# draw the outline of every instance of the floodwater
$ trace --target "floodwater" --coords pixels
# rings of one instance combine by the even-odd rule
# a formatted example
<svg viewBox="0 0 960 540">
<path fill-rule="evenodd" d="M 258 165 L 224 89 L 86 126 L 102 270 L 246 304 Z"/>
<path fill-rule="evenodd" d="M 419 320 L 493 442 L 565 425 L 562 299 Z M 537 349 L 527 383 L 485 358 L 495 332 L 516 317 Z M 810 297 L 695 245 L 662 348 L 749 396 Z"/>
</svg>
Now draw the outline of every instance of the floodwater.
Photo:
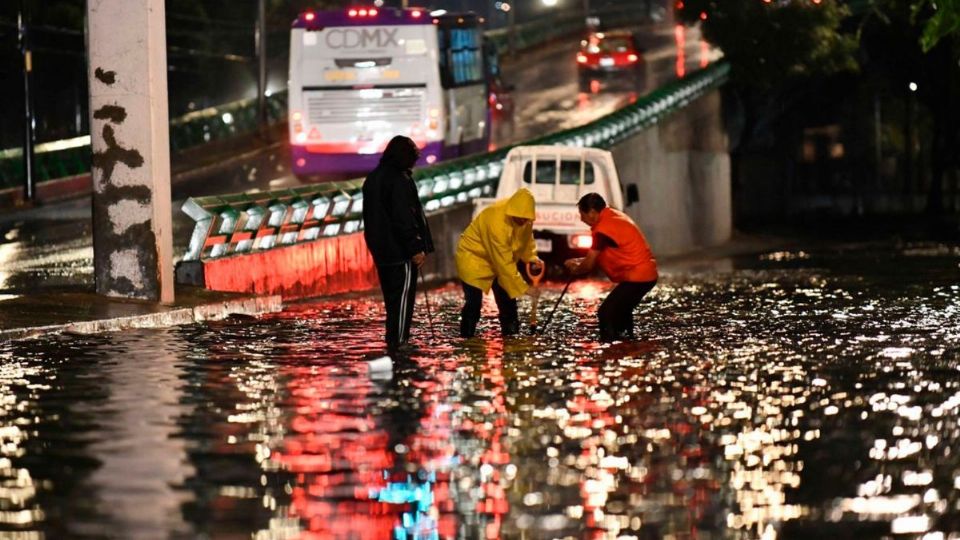
<svg viewBox="0 0 960 540">
<path fill-rule="evenodd" d="M 386 366 L 379 346 L 381 309 L 376 297 L 360 296 L 297 304 L 281 314 L 163 330 L 60 337 L 0 344 L 0 528 L 18 538 L 488 539 L 956 538 L 960 527 L 960 247 L 936 243 L 883 243 L 765 253 L 667 272 L 637 313 L 639 342 L 603 345 L 595 341 L 594 307 L 610 284 L 596 279 L 574 283 L 543 336 L 500 339 L 489 316 L 482 339 L 454 339 L 460 297 L 453 285 L 429 293 L 436 336 L 431 335 L 422 296 L 418 304 L 417 351 Z M 556 300 L 561 286 L 552 283 L 542 300 L 541 322 Z"/>
</svg>

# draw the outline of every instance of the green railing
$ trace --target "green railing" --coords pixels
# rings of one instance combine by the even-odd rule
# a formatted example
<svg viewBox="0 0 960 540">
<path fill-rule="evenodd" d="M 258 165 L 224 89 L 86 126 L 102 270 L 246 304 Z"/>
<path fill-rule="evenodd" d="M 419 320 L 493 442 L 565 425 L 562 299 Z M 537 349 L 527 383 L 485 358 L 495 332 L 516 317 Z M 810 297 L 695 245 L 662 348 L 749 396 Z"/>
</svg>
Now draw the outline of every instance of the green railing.
<svg viewBox="0 0 960 540">
<path fill-rule="evenodd" d="M 258 193 L 190 198 L 184 204 L 182 210 L 197 222 L 184 261 L 211 259 L 262 250 L 359 231 L 362 227 L 362 179 Z M 663 118 L 725 82 L 729 75 L 729 65 L 724 62 L 710 66 L 655 90 L 636 102 L 586 125 L 520 143 L 524 145 L 537 144 L 608 148 L 658 122 Z M 428 213 L 494 193 L 505 156 L 512 146 L 492 152 L 445 162 L 415 171 L 419 195 Z"/>
<path fill-rule="evenodd" d="M 255 132 L 258 128 L 256 99 L 247 99 L 194 112 L 171 120 L 170 127 L 171 152 L 176 152 L 217 141 Z M 36 165 L 36 181 L 41 182 L 90 172 L 90 137 L 86 136 L 67 141 L 59 141 L 38 145 L 35 153 Z M 515 36 L 515 44 L 518 49 L 528 48 L 579 31 L 584 27 L 582 17 L 574 13 L 554 18 L 547 18 L 517 26 Z M 21 185 L 24 174 L 21 147 L 0 151 L 0 188 Z M 269 96 L 267 100 L 269 121 L 275 124 L 286 120 L 287 102 L 286 90 Z M 636 10 L 618 10 L 605 15 L 606 24 L 621 25 L 639 21 Z M 487 32 L 488 38 L 500 46 L 500 50 L 506 50 L 508 35 L 504 29 Z"/>
</svg>

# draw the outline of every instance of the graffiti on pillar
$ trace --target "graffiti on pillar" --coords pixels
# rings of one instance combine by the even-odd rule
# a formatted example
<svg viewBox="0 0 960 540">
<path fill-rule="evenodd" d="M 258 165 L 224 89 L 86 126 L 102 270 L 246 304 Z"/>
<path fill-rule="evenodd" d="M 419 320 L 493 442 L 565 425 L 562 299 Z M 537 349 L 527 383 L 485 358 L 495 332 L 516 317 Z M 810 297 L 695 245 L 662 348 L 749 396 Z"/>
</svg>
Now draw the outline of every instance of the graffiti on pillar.
<svg viewBox="0 0 960 540">
<path fill-rule="evenodd" d="M 125 109 L 117 105 L 105 105 L 93 113 L 95 119 L 107 120 L 116 124 L 121 124 L 126 118 L 127 114 Z"/>
<path fill-rule="evenodd" d="M 107 147 L 105 151 L 93 153 L 93 167 L 102 170 L 103 176 L 101 180 L 104 184 L 111 179 L 114 168 L 117 163 L 122 163 L 130 168 L 138 168 L 143 165 L 144 159 L 138 150 L 122 148 L 116 140 L 114 129 L 110 124 L 106 124 L 103 128 L 102 135 Z M 99 110 L 93 114 L 96 119 L 99 112 Z M 104 185 L 104 189 L 109 189 L 109 186 Z"/>
<path fill-rule="evenodd" d="M 109 86 L 113 85 L 116 80 L 116 73 L 113 71 L 105 71 L 101 68 L 97 67 L 94 73 L 95 77 L 101 82 Z"/>
<path fill-rule="evenodd" d="M 125 108 L 116 104 L 105 104 L 93 112 L 93 119 L 105 121 L 101 131 L 104 149 L 93 154 L 92 161 L 95 182 L 94 213 L 95 239 L 108 243 L 108 249 L 95 250 L 95 261 L 97 289 L 100 293 L 148 298 L 158 298 L 157 280 L 150 277 L 157 275 L 159 257 L 152 227 L 152 190 L 146 185 L 117 185 L 110 182 L 116 167 L 119 163 L 133 170 L 144 166 L 145 159 L 137 148 L 125 148 L 117 138 L 115 127 L 124 123 L 128 115 Z M 116 82 L 116 72 L 97 67 L 94 72 L 95 79 L 109 87 Z"/>
</svg>

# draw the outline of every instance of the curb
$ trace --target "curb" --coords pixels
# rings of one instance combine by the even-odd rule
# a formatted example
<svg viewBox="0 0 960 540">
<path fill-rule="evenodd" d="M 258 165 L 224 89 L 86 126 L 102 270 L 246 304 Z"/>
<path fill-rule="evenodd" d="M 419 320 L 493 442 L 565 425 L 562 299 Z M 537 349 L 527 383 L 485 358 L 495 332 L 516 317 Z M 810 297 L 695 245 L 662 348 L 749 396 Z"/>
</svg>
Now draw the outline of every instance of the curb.
<svg viewBox="0 0 960 540">
<path fill-rule="evenodd" d="M 270 295 L 227 300 L 193 307 L 175 308 L 164 312 L 96 320 L 82 321 L 35 327 L 0 330 L 0 341 L 31 339 L 52 334 L 68 333 L 81 334 L 93 334 L 107 332 L 114 332 L 129 329 L 139 329 L 162 328 L 211 320 L 220 320 L 236 314 L 254 316 L 282 311 L 283 305 L 280 295 Z"/>
</svg>

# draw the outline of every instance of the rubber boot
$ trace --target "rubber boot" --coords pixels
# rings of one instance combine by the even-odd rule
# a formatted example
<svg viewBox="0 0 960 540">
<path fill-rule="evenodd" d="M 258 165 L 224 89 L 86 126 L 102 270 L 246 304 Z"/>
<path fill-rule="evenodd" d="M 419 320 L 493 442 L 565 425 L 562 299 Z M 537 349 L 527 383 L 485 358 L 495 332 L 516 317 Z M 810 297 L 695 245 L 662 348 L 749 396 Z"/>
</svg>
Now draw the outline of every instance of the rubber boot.
<svg viewBox="0 0 960 540">
<path fill-rule="evenodd" d="M 509 321 L 501 321 L 501 331 L 503 336 L 510 336 L 519 334 L 520 330 L 520 324 L 519 320 L 511 320 Z"/>
<path fill-rule="evenodd" d="M 460 328 L 460 336 L 464 338 L 470 338 L 475 336 L 479 320 L 467 317 L 461 317 Z"/>
</svg>

